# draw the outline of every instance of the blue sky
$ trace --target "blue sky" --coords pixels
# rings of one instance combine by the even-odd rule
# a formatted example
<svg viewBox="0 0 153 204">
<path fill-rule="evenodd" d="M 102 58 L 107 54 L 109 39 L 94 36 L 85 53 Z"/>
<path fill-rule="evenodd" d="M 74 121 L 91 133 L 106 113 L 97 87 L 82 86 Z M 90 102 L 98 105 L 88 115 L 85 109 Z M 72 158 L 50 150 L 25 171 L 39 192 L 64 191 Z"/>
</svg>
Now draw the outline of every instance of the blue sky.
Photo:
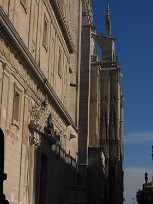
<svg viewBox="0 0 153 204">
<path fill-rule="evenodd" d="M 124 134 L 125 156 L 124 162 L 125 180 L 125 204 L 137 203 L 136 201 L 131 199 L 136 196 L 136 191 L 141 187 L 144 181 L 144 174 L 147 170 L 149 174 L 149 180 L 153 175 L 153 162 L 151 158 L 151 147 L 153 144 L 153 0 L 92 0 L 94 13 L 94 24 L 97 28 L 97 32 L 105 33 L 105 20 L 106 8 L 108 4 L 110 5 L 112 26 L 112 36 L 117 38 L 116 45 L 116 53 L 119 58 L 123 76 L 122 81 L 122 86 L 125 100 L 124 109 Z"/>
</svg>

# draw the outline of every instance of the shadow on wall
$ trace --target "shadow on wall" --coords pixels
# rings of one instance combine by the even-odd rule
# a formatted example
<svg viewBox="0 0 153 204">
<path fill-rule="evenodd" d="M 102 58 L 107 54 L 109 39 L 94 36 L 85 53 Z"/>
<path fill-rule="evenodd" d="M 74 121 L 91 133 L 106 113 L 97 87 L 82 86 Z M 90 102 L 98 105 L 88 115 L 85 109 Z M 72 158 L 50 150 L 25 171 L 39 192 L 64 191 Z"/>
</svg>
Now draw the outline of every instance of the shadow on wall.
<svg viewBox="0 0 153 204">
<path fill-rule="evenodd" d="M 4 172 L 4 134 L 1 128 L 0 129 L 0 203 L 6 204 L 10 203 L 5 199 L 5 195 L 3 193 L 3 181 L 6 180 L 7 176 Z"/>
</svg>

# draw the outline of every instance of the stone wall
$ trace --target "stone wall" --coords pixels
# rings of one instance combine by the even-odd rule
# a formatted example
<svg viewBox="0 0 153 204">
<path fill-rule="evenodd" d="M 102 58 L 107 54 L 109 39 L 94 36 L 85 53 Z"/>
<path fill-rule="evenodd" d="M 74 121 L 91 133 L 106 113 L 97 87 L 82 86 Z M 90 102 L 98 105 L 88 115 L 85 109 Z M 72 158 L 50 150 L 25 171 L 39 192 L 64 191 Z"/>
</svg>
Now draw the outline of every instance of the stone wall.
<svg viewBox="0 0 153 204">
<path fill-rule="evenodd" d="M 80 36 L 76 33 L 76 29 L 79 33 L 81 17 L 80 15 L 81 9 L 81 2 L 74 1 L 67 11 L 62 11 L 61 6 L 56 0 L 52 1 L 34 0 L 30 1 L 26 0 L 16 1 L 6 1 L 0 0 L 0 8 L 2 13 L 1 20 L 0 59 L 0 125 L 5 135 L 5 168 L 8 178 L 4 183 L 4 191 L 8 200 L 12 204 L 19 203 L 24 204 L 41 203 L 42 197 L 46 198 L 45 203 L 61 203 L 68 204 L 70 197 L 70 187 L 76 183 L 78 148 L 78 132 L 77 128 L 78 122 L 78 96 L 79 84 L 77 84 L 79 76 L 79 62 Z M 51 114 L 51 122 L 54 132 L 54 136 L 45 132 L 47 125 L 47 119 L 49 114 Z M 68 18 L 73 14 L 73 18 L 68 23 Z M 46 193 L 42 190 L 42 186 L 47 189 Z M 54 144 L 50 140 L 55 136 Z"/>
</svg>

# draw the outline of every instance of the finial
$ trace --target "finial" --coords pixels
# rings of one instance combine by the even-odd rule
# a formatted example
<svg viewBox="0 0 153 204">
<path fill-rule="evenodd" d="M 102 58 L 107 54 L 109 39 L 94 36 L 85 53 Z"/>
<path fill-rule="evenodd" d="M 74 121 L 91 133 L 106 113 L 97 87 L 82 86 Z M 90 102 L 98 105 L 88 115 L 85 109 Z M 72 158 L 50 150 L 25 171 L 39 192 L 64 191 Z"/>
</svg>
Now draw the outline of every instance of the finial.
<svg viewBox="0 0 153 204">
<path fill-rule="evenodd" d="M 110 8 L 108 4 L 106 12 L 106 20 L 105 18 L 106 22 L 105 20 L 106 35 L 109 36 L 111 35 L 111 21 L 110 12 Z"/>
<path fill-rule="evenodd" d="M 148 181 L 148 173 L 146 171 L 145 176 L 145 182 L 147 185 Z"/>
</svg>

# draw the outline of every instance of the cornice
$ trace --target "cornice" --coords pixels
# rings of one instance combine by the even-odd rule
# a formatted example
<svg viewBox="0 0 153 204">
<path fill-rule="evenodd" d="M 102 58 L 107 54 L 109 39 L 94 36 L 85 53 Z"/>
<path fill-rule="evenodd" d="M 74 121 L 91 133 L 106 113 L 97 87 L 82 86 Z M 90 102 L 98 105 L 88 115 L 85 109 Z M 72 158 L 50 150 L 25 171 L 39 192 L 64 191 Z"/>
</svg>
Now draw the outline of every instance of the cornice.
<svg viewBox="0 0 153 204">
<path fill-rule="evenodd" d="M 50 0 L 50 3 L 52 7 L 57 20 L 62 32 L 65 39 L 65 41 L 68 47 L 70 53 L 74 53 L 75 52 L 75 48 L 72 40 L 71 35 L 66 22 L 62 9 L 59 2 L 57 1 L 59 0 Z"/>
<path fill-rule="evenodd" d="M 0 8 L 0 37 L 4 39 L 15 54 L 25 66 L 24 66 L 27 71 L 32 77 L 46 95 L 48 95 L 48 98 L 58 111 L 61 116 L 65 121 L 68 125 L 72 125 L 75 130 L 77 131 L 77 129 L 72 119 L 58 97 L 48 81 L 38 65 L 34 59 L 26 46 L 17 32 L 3 10 L 1 6 Z"/>
</svg>

